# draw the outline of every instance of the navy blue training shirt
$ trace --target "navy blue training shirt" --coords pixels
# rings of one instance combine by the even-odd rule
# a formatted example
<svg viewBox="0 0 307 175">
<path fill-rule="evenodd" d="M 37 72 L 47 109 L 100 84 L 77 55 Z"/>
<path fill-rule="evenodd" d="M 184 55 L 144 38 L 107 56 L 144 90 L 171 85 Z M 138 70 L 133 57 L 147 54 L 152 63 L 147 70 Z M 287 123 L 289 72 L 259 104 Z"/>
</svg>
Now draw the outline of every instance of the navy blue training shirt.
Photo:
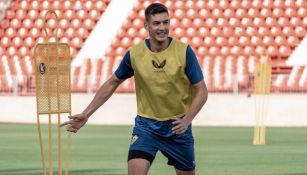
<svg viewBox="0 0 307 175">
<path fill-rule="evenodd" d="M 203 80 L 203 76 L 202 71 L 198 62 L 196 56 L 194 52 L 190 46 L 188 46 L 186 52 L 186 64 L 185 71 L 189 80 L 191 84 L 195 84 Z M 134 71 L 131 65 L 130 52 L 129 50 L 128 50 L 125 55 L 119 66 L 115 72 L 116 77 L 120 79 L 126 79 L 131 77 L 134 75 Z M 149 39 L 146 39 L 145 42 L 148 48 L 151 50 Z M 173 38 L 170 38 L 170 44 L 172 39 Z"/>
</svg>

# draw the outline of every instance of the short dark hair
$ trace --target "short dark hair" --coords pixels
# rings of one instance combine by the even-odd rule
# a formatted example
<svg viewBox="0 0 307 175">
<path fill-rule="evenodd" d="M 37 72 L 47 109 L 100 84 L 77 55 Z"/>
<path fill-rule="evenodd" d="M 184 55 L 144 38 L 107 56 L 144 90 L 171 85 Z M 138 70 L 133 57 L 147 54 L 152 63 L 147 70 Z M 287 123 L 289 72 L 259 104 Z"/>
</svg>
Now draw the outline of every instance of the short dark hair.
<svg viewBox="0 0 307 175">
<path fill-rule="evenodd" d="M 160 3 L 152 3 L 152 4 L 148 6 L 145 10 L 145 17 L 146 21 L 149 21 L 151 15 L 154 15 L 160 13 L 167 13 L 169 16 L 168 10 L 166 6 Z"/>
</svg>

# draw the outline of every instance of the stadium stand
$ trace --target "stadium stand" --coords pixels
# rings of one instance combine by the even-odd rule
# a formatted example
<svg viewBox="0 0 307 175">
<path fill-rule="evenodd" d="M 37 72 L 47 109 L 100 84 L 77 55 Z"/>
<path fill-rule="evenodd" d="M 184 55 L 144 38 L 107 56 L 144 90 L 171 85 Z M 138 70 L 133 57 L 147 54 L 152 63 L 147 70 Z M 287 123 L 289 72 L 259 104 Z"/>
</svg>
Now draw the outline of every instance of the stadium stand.
<svg viewBox="0 0 307 175">
<path fill-rule="evenodd" d="M 272 92 L 307 91 L 306 67 L 289 67 L 285 63 L 289 56 L 307 34 L 307 1 L 303 0 L 222 0 L 218 1 L 212 0 L 205 1 L 191 0 L 161 0 L 169 9 L 171 18 L 170 25 L 170 35 L 190 44 L 197 55 L 205 76 L 206 83 L 210 92 L 250 92 L 254 70 L 254 66 L 258 61 L 262 50 L 266 49 L 272 60 L 273 67 Z M 42 17 L 47 9 L 55 9 L 60 17 L 60 27 L 59 36 L 62 42 L 67 42 L 71 47 L 72 59 L 75 57 L 98 20 L 107 8 L 111 0 L 95 1 L 78 1 L 58 0 L 54 1 L 48 0 L 40 1 L 36 0 L 30 1 L 23 0 L 19 1 L 12 1 L 0 23 L 1 46 L 0 51 L 0 83 L 2 91 L 11 91 L 14 85 L 13 76 L 33 76 L 33 67 L 32 50 L 35 43 L 43 41 L 42 29 L 43 23 Z M 85 59 L 81 67 L 72 67 L 72 91 L 79 92 L 96 91 L 101 84 L 109 77 L 116 68 L 126 51 L 134 44 L 138 43 L 147 37 L 146 31 L 143 27 L 144 15 L 144 8 L 154 0 L 138 0 L 117 34 L 103 58 L 98 60 Z M 130 79 L 118 88 L 117 92 L 134 92 L 134 80 Z M 48 28 L 55 29 L 54 19 L 49 19 Z M 21 86 L 28 81 L 24 78 L 17 83 Z M 35 86 L 31 81 L 31 87 Z"/>
</svg>

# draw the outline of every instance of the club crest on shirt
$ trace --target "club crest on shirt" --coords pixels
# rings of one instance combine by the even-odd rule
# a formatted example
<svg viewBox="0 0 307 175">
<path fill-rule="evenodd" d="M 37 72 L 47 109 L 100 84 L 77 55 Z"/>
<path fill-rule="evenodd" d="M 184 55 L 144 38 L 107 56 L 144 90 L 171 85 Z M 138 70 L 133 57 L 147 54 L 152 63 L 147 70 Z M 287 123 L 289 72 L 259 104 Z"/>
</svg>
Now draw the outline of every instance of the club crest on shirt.
<svg viewBox="0 0 307 175">
<path fill-rule="evenodd" d="M 134 135 L 131 140 L 131 146 L 134 142 L 135 144 L 135 142 L 138 138 L 138 136 L 136 135 Z"/>
<path fill-rule="evenodd" d="M 155 68 L 159 69 L 163 69 L 166 64 L 166 60 L 163 60 L 160 64 L 154 60 L 152 60 L 152 64 Z"/>
</svg>

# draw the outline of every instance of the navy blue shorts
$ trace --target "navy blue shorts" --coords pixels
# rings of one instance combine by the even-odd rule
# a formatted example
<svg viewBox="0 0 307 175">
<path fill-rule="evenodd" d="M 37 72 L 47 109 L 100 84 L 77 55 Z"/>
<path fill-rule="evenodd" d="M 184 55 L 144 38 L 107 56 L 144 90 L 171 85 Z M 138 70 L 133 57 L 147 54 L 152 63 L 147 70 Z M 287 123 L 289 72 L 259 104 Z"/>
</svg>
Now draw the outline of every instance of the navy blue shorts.
<svg viewBox="0 0 307 175">
<path fill-rule="evenodd" d="M 175 126 L 171 123 L 175 120 L 159 121 L 138 116 L 135 119 L 135 126 L 133 130 L 131 142 L 129 150 L 128 160 L 136 158 L 140 158 L 145 159 L 152 163 L 156 155 L 157 151 L 161 151 L 162 154 L 168 158 L 168 164 L 174 166 L 176 169 L 184 171 L 193 171 L 195 168 L 194 143 L 194 139 L 192 133 L 191 124 L 185 133 L 179 135 L 172 133 L 172 127 Z"/>
</svg>

